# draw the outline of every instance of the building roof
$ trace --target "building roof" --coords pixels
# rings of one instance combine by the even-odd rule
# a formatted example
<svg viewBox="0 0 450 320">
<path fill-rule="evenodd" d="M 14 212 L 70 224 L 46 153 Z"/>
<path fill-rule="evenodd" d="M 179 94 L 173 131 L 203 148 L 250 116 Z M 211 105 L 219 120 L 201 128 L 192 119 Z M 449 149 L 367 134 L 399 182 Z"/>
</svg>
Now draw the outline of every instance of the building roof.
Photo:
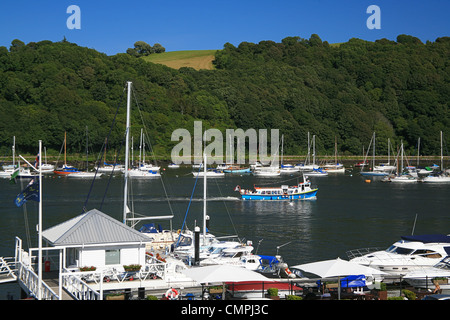
<svg viewBox="0 0 450 320">
<path fill-rule="evenodd" d="M 76 245 L 121 243 L 152 242 L 150 238 L 134 229 L 96 209 L 93 209 L 87 212 L 46 230 L 43 233 L 43 237 L 51 244 L 55 246 Z"/>
</svg>

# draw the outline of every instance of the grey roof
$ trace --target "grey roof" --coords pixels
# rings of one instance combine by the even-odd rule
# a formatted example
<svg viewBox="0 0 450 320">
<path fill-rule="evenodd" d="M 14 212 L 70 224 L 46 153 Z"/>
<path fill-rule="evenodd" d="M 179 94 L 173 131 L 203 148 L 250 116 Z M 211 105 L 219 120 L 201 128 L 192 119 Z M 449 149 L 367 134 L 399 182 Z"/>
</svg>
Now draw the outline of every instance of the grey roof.
<svg viewBox="0 0 450 320">
<path fill-rule="evenodd" d="M 150 238 L 142 234 L 134 229 L 96 209 L 93 209 L 85 213 L 48 229 L 43 232 L 43 237 L 49 241 L 53 245 L 70 245 L 97 244 L 116 243 L 139 242 L 151 242 Z"/>
</svg>

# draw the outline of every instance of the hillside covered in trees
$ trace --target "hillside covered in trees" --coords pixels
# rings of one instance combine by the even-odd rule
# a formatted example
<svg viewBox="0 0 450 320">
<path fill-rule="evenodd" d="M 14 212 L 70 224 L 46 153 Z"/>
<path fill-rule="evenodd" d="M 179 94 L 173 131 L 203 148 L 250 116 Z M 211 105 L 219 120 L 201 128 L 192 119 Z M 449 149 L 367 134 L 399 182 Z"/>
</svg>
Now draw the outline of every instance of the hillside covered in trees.
<svg viewBox="0 0 450 320">
<path fill-rule="evenodd" d="M 172 148 L 176 143 L 170 141 L 172 132 L 178 128 L 185 128 L 192 132 L 194 120 L 201 120 L 204 128 L 280 129 L 280 135 L 284 134 L 284 154 L 306 154 L 308 132 L 316 136 L 317 154 L 334 154 L 334 142 L 336 136 L 340 154 L 361 154 L 363 146 L 367 148 L 373 132 L 377 132 L 377 153 L 386 155 L 388 137 L 395 145 L 403 141 L 409 153 L 416 153 L 417 140 L 421 138 L 421 154 L 434 155 L 439 153 L 439 131 L 443 131 L 447 142 L 450 136 L 450 119 L 448 103 L 450 99 L 450 37 L 443 37 L 424 44 L 413 36 L 399 35 L 396 41 L 381 39 L 374 42 L 352 39 L 339 45 L 331 45 L 314 34 L 308 39 L 288 37 L 279 42 L 263 41 L 257 44 L 244 42 L 236 47 L 228 43 L 215 54 L 215 70 L 173 69 L 125 53 L 111 56 L 66 41 L 56 42 L 44 41 L 25 44 L 19 40 L 14 40 L 10 48 L 0 47 L 0 152 L 7 155 L 14 135 L 19 150 L 32 153 L 36 151 L 38 138 L 49 149 L 59 152 L 66 130 L 68 139 L 68 152 L 84 152 L 87 126 L 91 148 L 99 151 L 118 111 L 110 142 L 110 150 L 118 147 L 122 141 L 125 124 L 126 93 L 124 89 L 126 81 L 132 81 L 135 89 L 133 100 L 139 103 L 139 110 L 133 110 L 133 135 L 138 142 L 142 119 L 149 131 L 152 145 L 156 154 L 169 156 Z"/>
</svg>

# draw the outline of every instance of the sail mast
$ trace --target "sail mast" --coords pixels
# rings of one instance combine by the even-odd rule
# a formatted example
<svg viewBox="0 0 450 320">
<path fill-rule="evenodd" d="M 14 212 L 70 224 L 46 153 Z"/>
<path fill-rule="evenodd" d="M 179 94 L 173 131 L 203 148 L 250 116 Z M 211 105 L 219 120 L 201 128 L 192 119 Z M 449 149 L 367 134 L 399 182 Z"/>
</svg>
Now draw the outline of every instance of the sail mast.
<svg viewBox="0 0 450 320">
<path fill-rule="evenodd" d="M 124 195 L 123 218 L 123 223 L 127 224 L 126 223 L 126 219 L 128 210 L 127 202 L 128 182 L 128 170 L 129 148 L 129 139 L 130 123 L 130 119 L 131 87 L 131 82 L 127 82 L 127 115 L 126 126 L 125 157 L 125 161 L 124 184 Z"/>
</svg>

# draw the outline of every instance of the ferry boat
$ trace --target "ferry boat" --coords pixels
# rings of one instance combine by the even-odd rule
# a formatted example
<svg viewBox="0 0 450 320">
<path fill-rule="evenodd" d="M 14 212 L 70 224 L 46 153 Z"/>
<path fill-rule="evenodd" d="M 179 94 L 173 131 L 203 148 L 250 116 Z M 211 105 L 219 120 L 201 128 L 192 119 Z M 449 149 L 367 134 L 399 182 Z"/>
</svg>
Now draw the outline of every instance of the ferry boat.
<svg viewBox="0 0 450 320">
<path fill-rule="evenodd" d="M 257 187 L 255 186 L 253 190 L 241 189 L 239 185 L 235 187 L 235 191 L 239 192 L 243 200 L 298 200 L 315 199 L 319 188 L 312 188 L 309 180 L 304 180 L 306 181 L 293 186 L 283 185 L 280 187 Z"/>
</svg>

